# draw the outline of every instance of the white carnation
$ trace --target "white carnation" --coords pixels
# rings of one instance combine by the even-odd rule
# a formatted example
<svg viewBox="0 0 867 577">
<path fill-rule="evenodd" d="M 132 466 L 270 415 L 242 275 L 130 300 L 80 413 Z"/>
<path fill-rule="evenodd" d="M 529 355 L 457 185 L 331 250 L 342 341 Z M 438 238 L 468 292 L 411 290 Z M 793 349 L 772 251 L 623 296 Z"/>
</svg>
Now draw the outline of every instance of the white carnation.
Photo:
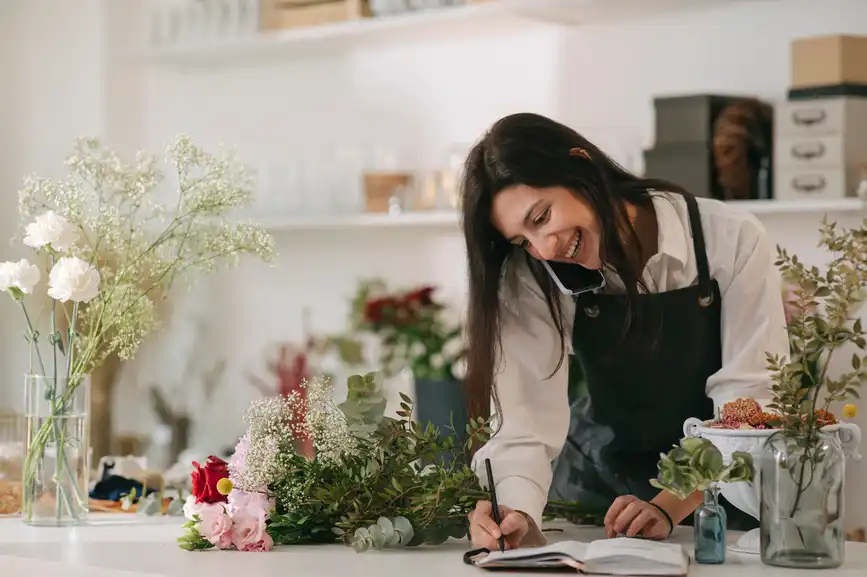
<svg viewBox="0 0 867 577">
<path fill-rule="evenodd" d="M 41 275 L 39 269 L 36 265 L 31 265 L 26 259 L 22 259 L 17 262 L 8 262 L 0 263 L 0 292 L 6 291 L 13 288 L 19 290 L 25 294 L 31 294 L 35 285 L 39 282 Z"/>
<path fill-rule="evenodd" d="M 431 367 L 435 370 L 439 370 L 443 368 L 445 361 L 442 355 L 438 353 L 431 355 L 430 360 Z"/>
<path fill-rule="evenodd" d="M 460 337 L 455 337 L 446 342 L 442 350 L 442 354 L 448 359 L 454 359 L 460 355 L 463 349 L 463 343 Z"/>
<path fill-rule="evenodd" d="M 78 239 L 77 229 L 64 218 L 51 210 L 36 217 L 35 221 L 26 226 L 24 244 L 34 248 L 39 248 L 50 244 L 55 251 L 65 252 L 72 248 Z"/>
<path fill-rule="evenodd" d="M 48 296 L 62 302 L 71 300 L 75 302 L 88 302 L 97 296 L 99 292 L 100 278 L 98 270 L 84 261 L 76 257 L 65 257 L 58 260 L 50 272 Z"/>
<path fill-rule="evenodd" d="M 189 495 L 186 499 L 182 509 L 185 518 L 191 521 L 195 521 L 195 515 L 197 515 L 209 504 L 205 503 L 197 503 L 195 495 Z"/>
<path fill-rule="evenodd" d="M 412 343 L 412 344 L 409 348 L 409 356 L 412 358 L 417 358 L 423 356 L 426 351 L 426 349 L 423 343 L 417 341 Z"/>
<path fill-rule="evenodd" d="M 460 357 L 462 358 L 457 359 L 452 366 L 452 373 L 454 378 L 461 381 L 465 378 L 466 374 L 467 363 L 465 357 Z"/>
</svg>

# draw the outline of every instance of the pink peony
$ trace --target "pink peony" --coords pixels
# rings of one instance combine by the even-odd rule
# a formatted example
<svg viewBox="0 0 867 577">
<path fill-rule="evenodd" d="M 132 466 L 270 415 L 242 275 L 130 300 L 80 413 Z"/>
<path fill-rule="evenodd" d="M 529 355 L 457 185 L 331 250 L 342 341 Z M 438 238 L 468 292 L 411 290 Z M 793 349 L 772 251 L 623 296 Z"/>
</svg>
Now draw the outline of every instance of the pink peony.
<svg viewBox="0 0 867 577">
<path fill-rule="evenodd" d="M 223 505 L 219 504 L 213 504 L 199 510 L 198 514 L 201 521 L 199 527 L 199 531 L 202 536 L 211 543 L 221 549 L 228 549 L 232 544 L 232 538 L 233 520 L 224 509 Z"/>
<path fill-rule="evenodd" d="M 238 551 L 251 552 L 257 552 L 270 551 L 273 546 L 273 538 L 267 533 L 266 526 L 266 518 L 263 511 L 256 515 L 248 510 L 239 510 L 233 519 L 232 532 L 232 542 Z"/>
<path fill-rule="evenodd" d="M 228 513 L 233 516 L 240 511 L 246 511 L 255 516 L 262 514 L 267 516 L 268 511 L 275 505 L 274 500 L 265 493 L 266 489 L 262 487 L 262 492 L 249 492 L 237 489 L 233 489 L 228 496 Z"/>
</svg>

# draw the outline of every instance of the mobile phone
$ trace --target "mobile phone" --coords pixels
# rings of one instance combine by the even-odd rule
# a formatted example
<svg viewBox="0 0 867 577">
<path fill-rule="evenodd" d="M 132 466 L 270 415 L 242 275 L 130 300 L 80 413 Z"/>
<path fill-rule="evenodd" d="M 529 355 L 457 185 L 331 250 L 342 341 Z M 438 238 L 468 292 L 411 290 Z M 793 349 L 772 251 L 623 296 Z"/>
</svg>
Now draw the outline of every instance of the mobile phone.
<svg viewBox="0 0 867 577">
<path fill-rule="evenodd" d="M 589 269 L 576 264 L 542 260 L 543 265 L 561 292 L 568 296 L 576 296 L 589 292 L 597 292 L 606 286 L 605 279 L 601 270 Z"/>
</svg>

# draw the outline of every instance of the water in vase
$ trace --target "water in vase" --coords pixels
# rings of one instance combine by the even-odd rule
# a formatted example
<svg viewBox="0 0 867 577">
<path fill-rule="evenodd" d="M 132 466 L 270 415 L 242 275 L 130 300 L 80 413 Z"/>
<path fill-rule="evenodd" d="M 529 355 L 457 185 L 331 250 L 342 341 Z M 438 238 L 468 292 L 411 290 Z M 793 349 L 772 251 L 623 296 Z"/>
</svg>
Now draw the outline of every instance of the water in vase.
<svg viewBox="0 0 867 577">
<path fill-rule="evenodd" d="M 762 459 L 761 490 L 761 558 L 765 564 L 782 567 L 819 569 L 839 567 L 843 563 L 845 542 L 844 519 L 844 475 L 845 457 L 839 441 L 835 435 L 822 433 L 813 441 L 807 443 L 786 436 L 784 432 L 778 432 L 768 439 Z"/>
</svg>

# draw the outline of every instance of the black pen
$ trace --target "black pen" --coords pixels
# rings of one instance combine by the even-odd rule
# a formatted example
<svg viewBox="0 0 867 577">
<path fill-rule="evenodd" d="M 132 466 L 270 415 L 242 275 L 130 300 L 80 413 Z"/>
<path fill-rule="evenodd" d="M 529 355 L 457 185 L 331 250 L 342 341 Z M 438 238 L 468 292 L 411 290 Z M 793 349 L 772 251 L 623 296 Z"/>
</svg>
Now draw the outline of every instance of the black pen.
<svg viewBox="0 0 867 577">
<path fill-rule="evenodd" d="M 485 463 L 488 482 L 490 494 L 490 498 L 492 507 L 492 515 L 493 519 L 498 526 L 500 526 L 502 521 L 501 521 L 498 503 L 497 501 L 495 488 L 490 459 L 485 458 Z M 504 537 L 502 531 L 498 540 L 500 551 L 504 553 L 505 547 Z"/>
</svg>

